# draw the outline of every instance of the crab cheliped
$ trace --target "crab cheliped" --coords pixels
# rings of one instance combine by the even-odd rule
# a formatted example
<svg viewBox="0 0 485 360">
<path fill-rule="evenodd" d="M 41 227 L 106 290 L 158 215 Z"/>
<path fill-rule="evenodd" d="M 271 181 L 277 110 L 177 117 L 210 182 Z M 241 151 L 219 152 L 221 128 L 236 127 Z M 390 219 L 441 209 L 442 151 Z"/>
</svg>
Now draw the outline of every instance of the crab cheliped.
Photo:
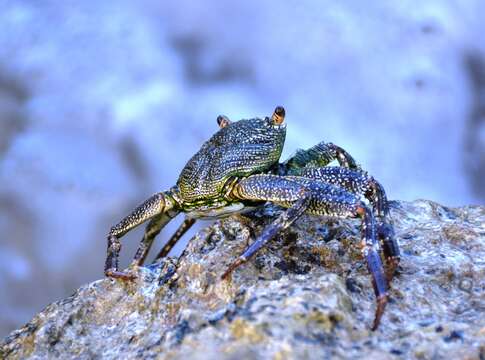
<svg viewBox="0 0 485 360">
<path fill-rule="evenodd" d="M 321 143 L 307 150 L 298 150 L 294 156 L 282 163 L 279 162 L 286 135 L 285 112 L 283 107 L 278 106 L 271 117 L 247 119 L 232 121 L 222 115 L 217 118 L 219 129 L 188 162 L 182 171 L 176 185 L 170 190 L 153 195 L 111 229 L 108 236 L 108 246 L 105 273 L 108 277 L 129 280 L 136 278 L 135 268 L 142 265 L 155 238 L 166 224 L 181 212 L 186 213 L 186 218 L 180 227 L 155 258 L 165 257 L 176 243 L 198 218 L 219 218 L 242 212 L 246 208 L 271 202 L 284 208 L 282 212 L 228 268 L 221 276 L 225 280 L 236 268 L 246 262 L 260 249 L 280 232 L 287 228 L 304 213 L 341 218 L 361 218 L 361 250 L 372 278 L 377 305 L 372 330 L 377 328 L 388 300 L 388 287 L 399 261 L 399 248 L 395 239 L 385 191 L 378 181 L 361 169 L 346 151 L 331 143 Z M 118 270 L 118 258 L 121 247 L 120 238 L 132 229 L 150 219 L 130 269 L 123 271 Z M 336 159 L 340 166 L 326 166 Z M 381 255 L 381 251 L 386 265 L 385 271 Z"/>
</svg>

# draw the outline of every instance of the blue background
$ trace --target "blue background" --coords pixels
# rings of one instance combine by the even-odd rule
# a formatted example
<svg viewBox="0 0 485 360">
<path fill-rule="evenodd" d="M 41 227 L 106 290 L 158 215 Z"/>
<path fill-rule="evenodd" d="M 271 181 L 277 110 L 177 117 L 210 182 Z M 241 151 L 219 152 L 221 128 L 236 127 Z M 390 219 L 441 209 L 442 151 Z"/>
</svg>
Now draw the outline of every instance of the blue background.
<svg viewBox="0 0 485 360">
<path fill-rule="evenodd" d="M 479 0 L 461 1 L 360 1 L 186 1 L 0 1 L 0 337 L 26 321 L 49 302 L 65 296 L 85 282 L 101 278 L 105 254 L 105 234 L 115 222 L 152 193 L 172 187 L 184 163 L 217 128 L 216 117 L 222 113 L 235 120 L 246 117 L 270 115 L 276 104 L 286 106 L 288 133 L 284 158 L 300 147 L 309 147 L 325 139 L 345 148 L 384 185 L 391 199 L 411 200 L 424 197 L 450 206 L 483 203 L 485 167 L 485 21 L 485 2 Z M 122 259 L 126 265 L 141 237 L 140 229 L 127 237 Z M 160 236 L 158 248 L 176 223 Z"/>
</svg>

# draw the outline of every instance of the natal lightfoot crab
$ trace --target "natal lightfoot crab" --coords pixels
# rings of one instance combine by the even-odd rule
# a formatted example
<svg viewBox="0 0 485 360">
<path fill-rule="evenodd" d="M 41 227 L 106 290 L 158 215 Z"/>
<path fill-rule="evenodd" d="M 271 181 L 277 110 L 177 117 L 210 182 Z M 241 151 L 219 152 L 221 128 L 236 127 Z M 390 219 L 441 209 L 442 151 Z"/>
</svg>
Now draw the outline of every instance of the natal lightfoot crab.
<svg viewBox="0 0 485 360">
<path fill-rule="evenodd" d="M 166 256 L 180 238 L 198 218 L 221 217 L 240 212 L 246 207 L 271 202 L 286 208 L 228 268 L 222 276 L 223 280 L 239 266 L 249 260 L 253 255 L 279 232 L 287 228 L 304 213 L 345 218 L 349 217 L 360 218 L 362 222 L 361 249 L 371 274 L 377 305 L 373 329 L 377 329 L 388 298 L 388 284 L 399 261 L 399 249 L 393 235 L 393 228 L 389 219 L 387 199 L 383 188 L 375 179 L 359 168 L 353 158 L 343 149 L 330 143 L 321 143 L 307 150 L 300 150 L 290 159 L 282 163 L 278 163 L 283 147 L 286 133 L 285 114 L 283 107 L 277 107 L 271 117 L 247 119 L 233 122 L 223 115 L 216 120 L 220 128 L 188 162 L 182 171 L 176 185 L 168 191 L 157 193 L 147 200 L 111 229 L 108 236 L 108 246 L 105 273 L 109 277 L 129 280 L 136 277 L 134 267 L 142 265 L 155 237 L 168 222 L 181 212 L 187 213 L 186 220 L 159 253 L 157 258 Z M 146 220 L 150 220 L 131 266 L 131 270 L 118 271 L 118 257 L 121 246 L 119 238 Z M 386 277 L 379 251 L 382 250 L 387 267 Z M 341 166 L 324 167 L 335 159 Z"/>
</svg>

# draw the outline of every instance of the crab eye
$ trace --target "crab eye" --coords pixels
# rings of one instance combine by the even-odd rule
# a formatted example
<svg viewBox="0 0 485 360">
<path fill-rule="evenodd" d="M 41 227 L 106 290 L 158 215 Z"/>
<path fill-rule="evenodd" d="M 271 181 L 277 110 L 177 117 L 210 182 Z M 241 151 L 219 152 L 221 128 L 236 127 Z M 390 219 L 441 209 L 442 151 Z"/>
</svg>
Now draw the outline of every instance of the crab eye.
<svg viewBox="0 0 485 360">
<path fill-rule="evenodd" d="M 277 106 L 274 111 L 271 119 L 275 125 L 280 125 L 284 122 L 285 114 L 285 109 L 281 106 Z"/>
<path fill-rule="evenodd" d="M 219 126 L 221 129 L 225 127 L 231 123 L 231 122 L 228 117 L 227 117 L 224 115 L 219 115 L 217 118 L 217 122 Z"/>
</svg>

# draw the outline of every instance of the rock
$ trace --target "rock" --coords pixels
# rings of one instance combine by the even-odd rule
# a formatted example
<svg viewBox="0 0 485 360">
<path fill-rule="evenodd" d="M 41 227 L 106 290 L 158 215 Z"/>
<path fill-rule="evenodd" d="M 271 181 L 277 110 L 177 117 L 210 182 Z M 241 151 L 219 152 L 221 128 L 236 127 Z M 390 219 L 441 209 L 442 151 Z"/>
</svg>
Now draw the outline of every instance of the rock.
<svg viewBox="0 0 485 360">
<path fill-rule="evenodd" d="M 22 328 L 10 334 L 0 345 L 0 358 L 17 359 L 71 358 L 84 359 L 99 357 L 110 359 L 127 358 L 198 359 L 216 358 L 229 359 L 345 358 L 386 359 L 390 358 L 423 359 L 459 358 L 482 359 L 485 353 L 485 207 L 477 206 L 448 208 L 429 201 L 392 202 L 392 216 L 403 256 L 399 270 L 392 284 L 391 299 L 378 330 L 372 333 L 369 328 L 374 316 L 375 302 L 369 275 L 358 250 L 359 222 L 352 220 L 329 220 L 324 222 L 318 217 L 304 216 L 246 264 L 237 269 L 226 282 L 219 278 L 229 264 L 279 211 L 277 207 L 269 206 L 253 211 L 247 218 L 233 217 L 221 220 L 199 232 L 190 242 L 180 259 L 167 258 L 139 270 L 139 279 L 130 283 L 105 279 L 85 285 L 68 298 L 51 304 Z"/>
<path fill-rule="evenodd" d="M 485 0 L 455 2 L 443 0 L 418 8 L 411 0 L 392 7 L 386 2 L 335 1 L 281 2 L 250 0 L 229 3 L 218 0 L 66 1 L 4 1 L 0 2 L 0 233 L 5 235 L 0 242 L 0 338 L 6 335 L 42 309 L 37 307 L 68 295 L 81 284 L 92 281 L 99 276 L 97 264 L 103 262 L 104 237 L 110 226 L 145 198 L 173 186 L 183 165 L 217 129 L 216 116 L 223 113 L 233 119 L 268 115 L 278 103 L 287 108 L 288 132 L 282 162 L 298 148 L 307 148 L 325 140 L 343 146 L 367 170 L 382 183 L 390 196 L 407 200 L 425 196 L 454 205 L 484 202 L 484 77 L 481 63 L 484 57 Z"/>
</svg>

